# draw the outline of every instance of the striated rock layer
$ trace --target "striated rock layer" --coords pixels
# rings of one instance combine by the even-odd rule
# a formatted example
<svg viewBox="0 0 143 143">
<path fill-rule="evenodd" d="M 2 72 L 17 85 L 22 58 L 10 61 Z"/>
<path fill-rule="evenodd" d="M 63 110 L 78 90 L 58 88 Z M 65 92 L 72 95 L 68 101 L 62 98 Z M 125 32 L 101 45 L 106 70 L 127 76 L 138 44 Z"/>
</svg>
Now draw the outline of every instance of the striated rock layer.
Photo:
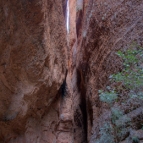
<svg viewBox="0 0 143 143">
<path fill-rule="evenodd" d="M 109 75 L 121 69 L 121 61 L 115 54 L 116 50 L 128 48 L 133 41 L 142 46 L 143 44 L 143 0 L 136 1 L 132 0 L 69 0 L 69 6 L 70 16 L 69 25 L 70 29 L 69 34 L 66 29 L 67 0 L 9 0 L 11 1 L 1 0 L 0 3 L 0 143 L 96 143 L 100 136 L 99 132 L 105 121 L 109 120 L 111 114 L 108 105 L 104 104 L 99 101 L 98 90 L 104 88 L 108 82 Z M 143 123 L 143 104 L 139 101 L 133 104 L 128 101 L 129 106 L 123 108 L 130 111 L 126 114 L 132 118 L 132 123 L 136 117 L 140 116 Z M 142 132 L 140 128 L 133 128 L 127 136 L 123 138 L 123 142 L 127 143 L 125 139 L 140 133 L 140 138 L 142 141 Z M 126 109 L 131 107 L 131 103 L 134 109 Z"/>
<path fill-rule="evenodd" d="M 78 60 L 82 75 L 84 77 L 86 93 L 86 100 L 87 106 L 86 104 L 87 114 L 87 132 L 88 142 L 93 143 L 97 142 L 96 141 L 99 137 L 99 133 L 104 123 L 106 123 L 111 115 L 107 106 L 99 101 L 98 90 L 100 89 L 104 89 L 108 82 L 108 78 L 110 74 L 114 73 L 120 69 L 121 69 L 121 63 L 120 59 L 116 56 L 115 52 L 120 49 L 126 49 L 135 41 L 138 45 L 143 46 L 143 14 L 142 16 L 143 8 L 143 1 L 139 0 L 140 1 L 128 0 L 97 0 L 90 0 L 83 19 L 84 21 L 82 31 L 82 37 L 79 39 L 80 43 L 78 47 L 80 52 Z M 136 121 L 139 115 L 141 120 L 137 120 L 143 123 L 143 114 L 140 112 L 136 117 Z M 143 102 L 141 103 L 137 103 L 141 108 L 143 112 Z M 134 103 L 132 103 L 127 107 L 131 109 Z"/>
</svg>

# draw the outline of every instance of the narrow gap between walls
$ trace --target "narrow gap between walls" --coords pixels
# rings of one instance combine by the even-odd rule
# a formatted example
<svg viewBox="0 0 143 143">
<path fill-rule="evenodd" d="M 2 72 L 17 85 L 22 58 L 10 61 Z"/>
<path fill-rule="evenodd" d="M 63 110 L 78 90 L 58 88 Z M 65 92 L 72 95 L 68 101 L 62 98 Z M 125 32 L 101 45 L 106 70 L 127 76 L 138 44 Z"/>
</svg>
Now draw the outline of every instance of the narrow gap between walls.
<svg viewBox="0 0 143 143">
<path fill-rule="evenodd" d="M 79 77 L 77 77 L 79 81 L 77 81 L 77 86 L 80 86 L 78 87 L 80 94 L 81 102 L 79 106 L 82 113 L 81 113 L 83 117 L 83 122 L 84 134 L 84 138 L 87 143 L 87 133 L 88 135 L 87 128 L 88 128 L 87 125 L 87 115 L 88 117 L 87 113 L 86 92 L 86 88 L 84 84 L 84 81 L 85 75 L 83 75 L 82 71 L 77 73 L 78 74 L 77 76 Z M 68 59 L 71 63 L 72 62 L 74 61 L 70 61 L 74 59 L 70 59 L 70 53 L 74 51 L 69 51 L 74 47 L 69 47 L 71 46 L 70 35 L 71 34 L 70 27 L 70 0 L 67 0 L 66 3 L 66 23 L 67 39 L 68 56 Z M 81 26 L 82 24 L 83 14 L 84 0 L 76 0 L 76 17 L 77 17 L 75 21 L 76 23 L 76 32 L 79 33 L 80 33 Z M 64 98 L 67 93 L 66 92 L 67 86 L 66 81 L 67 73 L 66 71 L 66 76 L 64 81 L 61 87 L 62 97 Z M 69 63 L 68 71 L 69 69 L 69 73 L 71 68 L 72 68 L 70 64 Z M 81 65 L 80 70 L 82 70 L 82 66 Z M 77 46 L 78 45 L 75 45 L 76 47 L 73 48 L 77 48 Z M 76 64 L 75 62 L 74 64 Z M 76 66 L 75 68 L 77 68 Z M 81 79 L 83 80 L 80 80 Z"/>
</svg>

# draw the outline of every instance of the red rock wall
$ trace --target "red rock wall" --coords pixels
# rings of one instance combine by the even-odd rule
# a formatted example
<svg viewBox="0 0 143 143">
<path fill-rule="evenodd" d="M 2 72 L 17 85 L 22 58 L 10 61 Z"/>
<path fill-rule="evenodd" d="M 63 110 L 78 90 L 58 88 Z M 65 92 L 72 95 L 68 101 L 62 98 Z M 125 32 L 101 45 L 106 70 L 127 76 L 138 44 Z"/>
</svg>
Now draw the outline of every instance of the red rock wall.
<svg viewBox="0 0 143 143">
<path fill-rule="evenodd" d="M 79 68 L 82 72 L 81 72 L 85 82 L 86 96 L 87 121 L 88 127 L 87 126 L 88 140 L 89 143 L 95 143 L 99 137 L 99 132 L 103 125 L 110 117 L 109 107 L 99 101 L 98 90 L 105 88 L 108 82 L 108 76 L 122 68 L 120 59 L 116 56 L 115 52 L 120 49 L 126 49 L 135 41 L 139 45 L 143 46 L 143 29 L 142 31 L 143 25 L 143 14 L 142 16 L 143 1 L 125 0 L 120 1 L 116 0 L 89 0 L 87 8 L 84 12 L 84 16 L 83 20 L 84 20 L 82 31 L 83 36 L 79 39 L 80 43 L 78 47 L 80 56 L 78 56 Z M 130 108 L 135 105 L 130 104 Z M 141 117 L 143 120 L 143 115 L 141 112 Z M 140 103 L 137 104 L 141 107 Z"/>
<path fill-rule="evenodd" d="M 110 111 L 108 106 L 99 102 L 98 90 L 105 87 L 108 82 L 108 76 L 112 73 L 120 69 L 121 62 L 114 54 L 118 49 L 127 48 L 134 40 L 141 46 L 143 43 L 143 32 L 142 28 L 143 18 L 142 12 L 143 4 L 141 0 L 136 1 L 132 0 L 84 0 L 83 3 L 83 9 L 78 9 L 76 0 L 70 0 L 70 31 L 67 35 L 66 28 L 66 0 L 13 0 L 8 1 L 2 0 L 0 2 L 0 92 L 0 142 L 3 143 L 84 143 L 95 143 L 99 137 L 99 132 L 102 125 L 110 117 Z M 78 0 L 78 5 L 80 5 L 83 0 Z"/>
<path fill-rule="evenodd" d="M 56 0 L 54 4 L 52 0 L 45 1 L 47 0 L 13 0 L 9 1 L 1 0 L 0 3 L 0 63 L 0 128 L 1 126 L 0 135 L 0 141 L 3 142 L 25 143 L 40 142 L 45 142 L 44 139 L 51 143 L 56 137 L 52 133 L 55 127 L 51 122 L 56 122 L 58 117 L 56 109 L 50 109 L 52 104 L 55 102 L 55 99 L 59 98 L 58 93 L 59 89 L 62 84 L 65 77 L 67 63 L 66 58 L 67 47 L 66 36 L 66 32 L 63 11 L 62 2 Z M 47 113 L 49 115 L 47 118 Z"/>
</svg>

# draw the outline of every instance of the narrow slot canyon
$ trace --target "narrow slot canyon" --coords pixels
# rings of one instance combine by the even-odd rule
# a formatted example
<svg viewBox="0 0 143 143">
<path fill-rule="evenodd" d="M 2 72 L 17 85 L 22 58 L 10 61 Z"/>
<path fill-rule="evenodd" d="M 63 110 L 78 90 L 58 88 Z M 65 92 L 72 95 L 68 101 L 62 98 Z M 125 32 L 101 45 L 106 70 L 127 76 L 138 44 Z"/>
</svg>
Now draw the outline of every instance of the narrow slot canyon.
<svg viewBox="0 0 143 143">
<path fill-rule="evenodd" d="M 0 0 L 0 96 L 0 143 L 143 143 L 143 84 L 142 72 L 143 66 L 143 50 L 143 0 L 53 0 Z"/>
</svg>

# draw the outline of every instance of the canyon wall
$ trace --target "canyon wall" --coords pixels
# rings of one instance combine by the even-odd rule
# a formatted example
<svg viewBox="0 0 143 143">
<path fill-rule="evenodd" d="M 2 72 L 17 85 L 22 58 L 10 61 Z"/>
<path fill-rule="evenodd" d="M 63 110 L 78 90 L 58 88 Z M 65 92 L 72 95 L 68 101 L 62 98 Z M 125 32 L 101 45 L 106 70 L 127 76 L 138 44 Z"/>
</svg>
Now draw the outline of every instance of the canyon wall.
<svg viewBox="0 0 143 143">
<path fill-rule="evenodd" d="M 141 46 L 143 45 L 143 0 L 137 0 L 69 0 L 69 9 L 70 13 L 69 26 L 69 34 L 66 29 L 67 9 L 67 0 L 12 0 L 8 1 L 2 0 L 0 2 L 0 93 L 0 143 L 110 143 L 106 140 L 99 142 L 100 135 L 100 131 L 104 123 L 110 119 L 111 113 L 109 106 L 99 100 L 98 89 L 104 89 L 109 82 L 108 78 L 111 74 L 121 70 L 122 60 L 114 53 L 120 49 L 127 49 L 134 41 Z M 119 103 L 116 105 L 122 108 L 129 108 L 127 113 L 136 123 L 132 129 L 121 141 L 127 143 L 126 139 L 135 134 L 142 134 L 141 127 L 141 123 L 143 123 L 143 101 L 127 101 L 129 107 L 124 107 Z M 140 115 L 140 120 L 136 119 Z"/>
<path fill-rule="evenodd" d="M 87 124 L 88 142 L 92 143 L 96 143 L 100 137 L 100 132 L 104 124 L 110 119 L 111 113 L 109 106 L 99 101 L 98 90 L 100 89 L 104 89 L 109 82 L 109 76 L 114 73 L 121 70 L 122 66 L 122 62 L 120 58 L 114 53 L 120 50 L 124 50 L 130 47 L 134 41 L 138 45 L 143 46 L 143 29 L 142 31 L 143 25 L 143 14 L 142 16 L 143 1 L 123 0 L 119 1 L 113 0 L 106 0 L 108 1 L 100 0 L 93 1 L 89 1 L 86 10 L 83 20 L 84 20 L 82 31 L 82 35 L 80 39 L 79 49 L 80 53 L 79 63 L 79 67 L 82 72 L 82 76 L 84 77 L 86 93 L 86 100 L 87 106 L 86 104 L 87 114 Z M 143 121 L 143 101 L 134 101 L 127 100 L 123 101 L 126 103 L 128 107 L 124 107 L 125 105 L 118 104 L 117 106 L 123 109 L 128 108 L 128 113 L 133 115 L 136 111 L 136 114 L 131 124 L 138 122 L 139 126 L 135 125 L 131 128 L 134 130 L 138 130 L 141 129 L 141 124 Z M 130 137 L 132 133 L 128 132 L 121 140 L 126 140 L 126 138 Z M 109 143 L 108 139 L 104 138 L 100 143 Z M 141 107 L 140 111 L 137 115 L 137 111 L 134 109 L 138 109 L 138 107 Z M 130 143 L 133 141 L 129 140 L 130 141 L 124 141 L 124 143 Z"/>
<path fill-rule="evenodd" d="M 62 1 L 53 3 L 53 1 L 45 0 L 41 1 L 37 0 L 14 0 L 8 1 L 2 0 L 0 3 L 0 18 L 1 16 L 0 25 L 0 82 L 0 128 L 1 126 L 0 135 L 0 141 L 3 142 L 25 143 L 40 142 L 45 142 L 46 139 L 50 142 L 54 142 L 56 137 L 52 132 L 55 128 L 55 122 L 57 121 L 58 115 L 56 110 L 53 104 L 55 104 L 59 97 L 58 94 L 60 88 L 65 78 L 67 62 L 67 48 L 65 23 L 64 19 Z"/>
</svg>

